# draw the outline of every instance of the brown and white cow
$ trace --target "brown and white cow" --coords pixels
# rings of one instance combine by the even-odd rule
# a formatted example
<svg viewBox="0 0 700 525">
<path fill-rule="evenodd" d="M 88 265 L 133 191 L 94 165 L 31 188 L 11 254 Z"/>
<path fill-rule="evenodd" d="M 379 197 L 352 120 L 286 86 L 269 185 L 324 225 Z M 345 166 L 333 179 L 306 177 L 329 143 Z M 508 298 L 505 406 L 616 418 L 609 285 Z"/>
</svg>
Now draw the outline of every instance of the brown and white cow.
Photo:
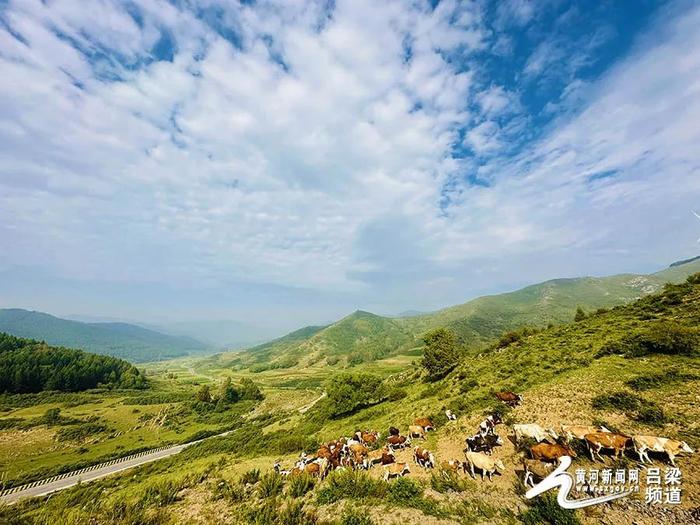
<svg viewBox="0 0 700 525">
<path fill-rule="evenodd" d="M 414 448 L 414 459 L 415 463 L 424 468 L 434 468 L 436 463 L 434 455 L 428 450 L 418 446 Z"/>
<path fill-rule="evenodd" d="M 603 426 L 583 425 L 561 425 L 562 434 L 568 443 L 574 439 L 584 440 L 586 434 L 590 434 L 600 432 L 604 432 L 608 433 L 612 431 Z"/>
<path fill-rule="evenodd" d="M 564 456 L 577 457 L 575 451 L 567 445 L 544 443 L 540 443 L 529 448 L 532 459 L 541 461 L 558 461 L 560 457 Z"/>
<path fill-rule="evenodd" d="M 495 393 L 495 397 L 502 402 L 510 406 L 515 406 L 520 404 L 523 400 L 523 395 L 508 391 L 499 392 Z"/>
<path fill-rule="evenodd" d="M 377 443 L 378 439 L 381 437 L 379 432 L 366 430 L 362 431 L 357 430 L 354 436 L 356 440 L 363 444 L 370 445 Z"/>
<path fill-rule="evenodd" d="M 504 471 L 505 467 L 501 460 L 496 459 L 479 452 L 473 452 L 467 451 L 465 454 L 466 463 L 469 467 L 472 478 L 475 477 L 475 468 L 481 470 L 481 477 L 483 481 L 485 475 L 488 475 L 490 481 L 492 481 L 492 475 L 495 471 L 500 473 Z"/>
<path fill-rule="evenodd" d="M 401 477 L 411 472 L 408 463 L 394 463 L 384 467 L 384 472 L 383 479 L 387 482 L 390 478 L 397 477 Z"/>
<path fill-rule="evenodd" d="M 376 464 L 387 465 L 395 462 L 395 455 L 391 447 L 386 447 L 369 452 L 367 458 L 369 462 L 370 467 Z"/>
<path fill-rule="evenodd" d="M 414 425 L 422 427 L 426 432 L 430 431 L 435 429 L 433 424 L 431 420 L 428 418 L 423 417 L 421 418 L 416 418 L 414 421 Z"/>
<path fill-rule="evenodd" d="M 592 460 L 595 461 L 594 454 L 598 456 L 602 462 L 604 460 L 600 453 L 601 449 L 609 449 L 614 451 L 615 458 L 622 457 L 627 446 L 633 445 L 631 437 L 621 434 L 609 432 L 595 432 L 584 435 L 584 439 L 587 445 Z"/>
<path fill-rule="evenodd" d="M 675 457 L 682 453 L 692 454 L 695 451 L 684 441 L 680 441 L 667 438 L 652 436 L 639 435 L 633 436 L 632 440 L 635 451 L 638 453 L 640 460 L 643 464 L 647 459 L 651 464 L 652 462 L 648 455 L 648 451 L 664 453 L 668 456 L 670 462 L 675 468 Z"/>
<path fill-rule="evenodd" d="M 406 436 L 395 435 L 391 435 L 387 438 L 387 442 L 395 449 L 401 448 L 405 448 L 406 446 L 410 446 L 411 442 L 411 438 Z"/>
<path fill-rule="evenodd" d="M 367 458 L 369 452 L 368 448 L 364 445 L 357 443 L 351 444 L 348 448 L 349 452 L 349 456 L 351 460 L 351 465 L 356 467 L 363 468 L 368 468 L 369 464 Z"/>
</svg>

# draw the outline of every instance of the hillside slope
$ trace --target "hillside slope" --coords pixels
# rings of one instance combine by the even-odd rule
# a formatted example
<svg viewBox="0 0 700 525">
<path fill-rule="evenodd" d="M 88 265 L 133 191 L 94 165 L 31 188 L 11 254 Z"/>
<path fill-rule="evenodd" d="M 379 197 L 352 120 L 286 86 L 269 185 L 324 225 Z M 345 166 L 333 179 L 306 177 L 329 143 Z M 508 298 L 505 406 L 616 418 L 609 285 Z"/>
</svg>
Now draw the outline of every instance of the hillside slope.
<svg viewBox="0 0 700 525">
<path fill-rule="evenodd" d="M 414 353 L 421 345 L 420 336 L 428 330 L 442 326 L 452 329 L 466 346 L 481 347 L 506 331 L 527 325 L 540 327 L 568 322 L 573 319 L 576 309 L 580 306 L 588 311 L 624 304 L 658 291 L 668 282 L 677 283 L 700 270 L 700 259 L 676 263 L 670 268 L 648 275 L 626 274 L 603 277 L 587 277 L 551 280 L 508 293 L 481 297 L 468 302 L 431 313 L 411 317 L 391 318 L 358 311 L 324 328 L 304 333 L 297 332 L 268 344 L 244 351 L 233 360 L 232 364 L 254 365 L 259 370 L 269 367 L 287 368 L 298 365 L 306 366 L 326 360 L 329 365 L 344 364 L 353 365 L 400 353 Z"/>
<path fill-rule="evenodd" d="M 66 320 L 44 313 L 19 309 L 0 309 L 0 330 L 15 336 L 41 340 L 53 345 L 82 349 L 91 352 L 113 356 L 139 362 L 167 359 L 207 350 L 207 345 L 193 339 L 185 337 L 171 336 L 126 323 L 86 323 Z"/>
</svg>

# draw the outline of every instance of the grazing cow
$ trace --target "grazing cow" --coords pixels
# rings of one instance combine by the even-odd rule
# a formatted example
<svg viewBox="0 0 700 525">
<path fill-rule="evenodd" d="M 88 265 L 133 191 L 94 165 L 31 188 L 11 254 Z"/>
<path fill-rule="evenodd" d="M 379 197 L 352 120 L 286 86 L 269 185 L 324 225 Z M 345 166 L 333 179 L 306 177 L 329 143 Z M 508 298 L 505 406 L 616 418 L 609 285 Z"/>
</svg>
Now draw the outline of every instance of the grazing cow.
<svg viewBox="0 0 700 525">
<path fill-rule="evenodd" d="M 542 480 L 550 474 L 554 470 L 554 466 L 548 463 L 544 463 L 538 460 L 530 459 L 523 459 L 524 474 L 524 484 L 527 488 L 528 483 L 533 487 L 535 486 L 534 479 Z"/>
<path fill-rule="evenodd" d="M 560 457 L 564 456 L 577 457 L 575 451 L 567 445 L 540 443 L 534 446 L 529 449 L 532 458 L 536 460 L 545 461 L 558 461 Z"/>
<path fill-rule="evenodd" d="M 448 420 L 456 420 L 457 418 L 457 416 L 449 409 L 445 411 L 445 414 Z"/>
<path fill-rule="evenodd" d="M 361 444 L 354 444 L 349 446 L 349 452 L 351 463 L 353 466 L 361 468 L 368 468 L 369 464 L 367 460 L 367 456 L 369 452 L 368 448 Z"/>
<path fill-rule="evenodd" d="M 387 442 L 395 449 L 401 448 L 405 448 L 406 446 L 410 446 L 411 442 L 411 438 L 406 436 L 395 435 L 391 435 L 387 438 Z"/>
<path fill-rule="evenodd" d="M 517 394 L 509 391 L 499 392 L 495 393 L 495 397 L 502 402 L 510 406 L 514 406 L 519 405 L 523 401 L 523 397 L 521 394 Z"/>
<path fill-rule="evenodd" d="M 360 443 L 365 444 L 373 444 L 377 442 L 380 437 L 379 432 L 373 431 L 356 431 L 354 436 Z"/>
<path fill-rule="evenodd" d="M 320 458 L 316 460 L 305 465 L 303 469 L 296 468 L 292 470 L 291 474 L 299 474 L 303 472 L 315 477 L 324 478 L 328 471 L 329 463 L 325 458 Z"/>
<path fill-rule="evenodd" d="M 434 468 L 436 463 L 434 455 L 429 451 L 421 447 L 414 447 L 414 459 L 415 463 L 424 468 Z"/>
<path fill-rule="evenodd" d="M 417 425 L 413 425 L 409 426 L 409 437 L 413 438 L 415 437 L 420 438 L 425 440 L 425 432 L 424 427 Z"/>
<path fill-rule="evenodd" d="M 610 430 L 603 426 L 579 425 L 561 425 L 562 434 L 568 443 L 575 438 L 580 440 L 584 440 L 586 434 L 590 434 L 600 432 L 610 432 Z"/>
<path fill-rule="evenodd" d="M 639 435 L 632 438 L 634 449 L 638 454 L 641 462 L 645 464 L 645 459 L 652 463 L 648 455 L 648 451 L 666 453 L 671 464 L 675 467 L 675 457 L 681 453 L 686 453 L 691 454 L 695 452 L 685 441 L 681 441 L 660 437 Z"/>
<path fill-rule="evenodd" d="M 282 475 L 283 476 L 288 476 L 291 472 L 291 470 L 286 469 L 282 469 L 282 467 L 280 462 L 279 460 L 275 462 L 273 466 L 273 470 L 278 474 Z"/>
<path fill-rule="evenodd" d="M 492 458 L 480 452 L 473 452 L 467 451 L 465 454 L 465 471 L 468 464 L 472 478 L 475 478 L 475 467 L 481 471 L 481 477 L 483 481 L 485 475 L 488 475 L 490 481 L 492 481 L 492 474 L 495 472 L 502 473 L 505 469 L 504 465 L 501 460 Z"/>
<path fill-rule="evenodd" d="M 390 446 L 368 452 L 367 458 L 369 462 L 369 466 L 377 464 L 387 465 L 395 462 L 395 456 L 393 451 Z"/>
<path fill-rule="evenodd" d="M 387 482 L 390 478 L 397 477 L 403 477 L 405 474 L 410 473 L 410 469 L 408 463 L 394 463 L 384 467 L 384 472 L 383 479 Z"/>
<path fill-rule="evenodd" d="M 468 451 L 477 452 L 485 452 L 490 455 L 494 447 L 503 445 L 502 439 L 496 434 L 485 434 L 487 435 L 477 434 L 466 439 L 465 441 Z"/>
<path fill-rule="evenodd" d="M 632 438 L 625 435 L 609 432 L 594 432 L 584 436 L 592 460 L 595 461 L 594 453 L 604 462 L 604 458 L 599 454 L 602 449 L 610 449 L 614 451 L 615 458 L 623 456 L 626 448 L 632 444 Z"/>
<path fill-rule="evenodd" d="M 498 424 L 502 423 L 501 416 L 497 414 L 493 414 L 488 416 L 480 423 L 479 428 L 479 434 L 483 435 L 492 434 L 494 433 L 494 427 Z"/>
<path fill-rule="evenodd" d="M 444 471 L 453 472 L 458 472 L 465 467 L 464 463 L 459 460 L 445 460 L 441 462 L 440 466 Z"/>
<path fill-rule="evenodd" d="M 513 428 L 515 435 L 516 442 L 520 442 L 524 438 L 530 438 L 535 440 L 539 443 L 543 441 L 554 443 L 558 440 L 558 436 L 554 430 L 550 429 L 546 429 L 537 424 L 514 424 Z"/>
<path fill-rule="evenodd" d="M 414 421 L 414 425 L 422 427 L 426 432 L 432 430 L 434 430 L 434 426 L 432 422 L 429 418 L 416 418 Z"/>
<path fill-rule="evenodd" d="M 389 429 L 389 435 L 392 436 L 396 436 L 400 435 L 400 432 L 398 428 L 391 426 Z"/>
</svg>

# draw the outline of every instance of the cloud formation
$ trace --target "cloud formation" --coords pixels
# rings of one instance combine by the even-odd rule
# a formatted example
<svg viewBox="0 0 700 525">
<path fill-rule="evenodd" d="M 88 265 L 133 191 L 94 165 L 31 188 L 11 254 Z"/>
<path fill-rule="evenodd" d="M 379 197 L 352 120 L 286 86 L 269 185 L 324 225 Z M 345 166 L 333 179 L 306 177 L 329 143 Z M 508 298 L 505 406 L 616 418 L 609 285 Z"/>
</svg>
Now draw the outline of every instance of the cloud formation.
<svg viewBox="0 0 700 525">
<path fill-rule="evenodd" d="M 698 137 L 700 62 L 700 8 L 684 5 L 655 15 L 653 28 L 640 34 L 635 47 L 593 78 L 584 75 L 613 33 L 596 38 L 572 57 L 570 41 L 535 36 L 545 10 L 523 1 L 503 3 L 425 2 L 318 1 L 223 3 L 208 0 L 178 3 L 161 0 L 79 2 L 23 0 L 0 5 L 0 236 L 3 267 L 38 266 L 67 279 L 211 286 L 243 282 L 357 294 L 355 300 L 389 310 L 449 303 L 471 290 L 469 281 L 486 268 L 511 272 L 520 264 L 530 265 L 520 279 L 545 277 L 543 268 L 558 275 L 586 272 L 585 262 L 597 270 L 618 270 L 634 257 L 649 265 L 688 248 L 698 232 L 679 224 L 700 195 Z M 496 288 L 514 280 L 500 273 L 486 283 Z M 495 74 L 494 59 L 511 68 L 508 78 Z M 583 254 L 578 265 L 559 256 L 563 252 Z M 569 23 L 559 11 L 550 15 L 553 24 Z M 418 292 L 425 304 L 406 303 Z"/>
</svg>

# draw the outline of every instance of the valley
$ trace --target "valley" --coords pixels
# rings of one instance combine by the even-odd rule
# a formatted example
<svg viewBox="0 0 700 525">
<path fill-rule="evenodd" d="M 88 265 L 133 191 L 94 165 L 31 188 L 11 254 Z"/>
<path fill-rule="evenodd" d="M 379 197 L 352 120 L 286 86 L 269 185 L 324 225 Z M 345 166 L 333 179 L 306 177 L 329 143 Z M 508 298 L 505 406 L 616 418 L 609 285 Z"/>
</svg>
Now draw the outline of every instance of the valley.
<svg viewBox="0 0 700 525">
<path fill-rule="evenodd" d="M 41 498 L 27 499 L 0 509 L 0 521 L 11 523 L 328 523 L 390 523 L 420 520 L 429 523 L 545 523 L 615 523 L 632 514 L 639 524 L 692 522 L 700 502 L 700 456 L 693 454 L 678 458 L 683 475 L 683 502 L 664 513 L 635 496 L 574 512 L 550 506 L 551 496 L 530 502 L 523 498 L 521 458 L 527 449 L 512 441 L 513 423 L 535 423 L 558 430 L 562 424 L 599 424 L 624 433 L 660 435 L 684 440 L 695 449 L 700 445 L 700 360 L 697 328 L 700 317 L 700 277 L 691 277 L 698 262 L 671 268 L 676 284 L 635 290 L 637 299 L 616 295 L 616 305 L 589 307 L 573 321 L 579 298 L 561 299 L 561 289 L 571 290 L 572 283 L 542 285 L 516 293 L 520 304 L 511 296 L 501 318 L 510 318 L 513 311 L 530 312 L 527 297 L 552 298 L 559 306 L 538 323 L 510 324 L 496 336 L 470 340 L 452 320 L 453 312 L 387 321 L 361 311 L 327 328 L 314 327 L 244 352 L 203 357 L 189 356 L 138 365 L 148 385 L 140 389 L 100 386 L 77 392 L 47 392 L 0 395 L 0 469 L 5 488 L 151 449 L 202 440 L 173 456 Z M 330 473 L 326 480 L 283 478 L 272 473 L 273 462 L 290 469 L 302 451 L 312 454 L 319 445 L 362 429 L 379 430 L 382 444 L 391 425 L 405 433 L 416 417 L 430 417 L 437 429 L 415 443 L 432 451 L 439 461 L 463 458 L 464 439 L 474 433 L 484 416 L 497 410 L 505 421 L 496 428 L 504 443 L 493 452 L 506 466 L 491 482 L 416 466 L 410 449 L 396 451 L 396 460 L 411 465 L 408 477 L 386 483 L 380 480 L 383 468 Z M 445 326 L 455 333 L 460 355 L 443 376 L 428 381 L 422 365 L 424 345 L 420 331 Z M 508 410 L 492 394 L 505 389 L 523 393 L 523 405 Z M 393 347 L 352 364 L 349 354 L 383 344 Z M 608 467 L 642 468 L 631 450 L 621 463 L 606 459 Z M 584 448 L 578 447 L 577 468 L 604 468 L 590 461 Z M 627 276 L 616 281 L 622 290 L 652 284 Z M 291 356 L 299 359 L 289 366 L 260 366 Z M 476 301 L 503 303 L 501 295 Z M 447 408 L 458 416 L 454 422 L 444 417 Z M 664 459 L 654 456 L 657 466 L 664 467 Z"/>
</svg>

